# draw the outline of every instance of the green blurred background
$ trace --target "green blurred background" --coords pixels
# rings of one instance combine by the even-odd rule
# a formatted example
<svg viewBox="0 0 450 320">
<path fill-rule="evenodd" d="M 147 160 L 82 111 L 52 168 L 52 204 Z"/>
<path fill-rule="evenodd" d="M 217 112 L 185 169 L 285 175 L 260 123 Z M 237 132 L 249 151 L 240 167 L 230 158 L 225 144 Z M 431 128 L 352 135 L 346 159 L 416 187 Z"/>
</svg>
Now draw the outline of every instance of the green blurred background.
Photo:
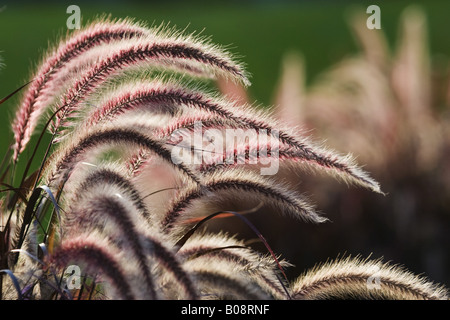
<svg viewBox="0 0 450 320">
<path fill-rule="evenodd" d="M 0 55 L 4 65 L 0 70 L 0 99 L 28 81 L 35 65 L 49 44 L 54 43 L 58 36 L 66 33 L 67 7 L 73 3 L 81 8 L 82 25 L 105 12 L 113 17 L 133 17 L 148 23 L 158 25 L 164 22 L 192 32 L 196 31 L 211 37 L 212 42 L 226 46 L 243 61 L 251 75 L 252 86 L 248 89 L 252 99 L 270 107 L 281 68 L 281 59 L 287 51 L 296 50 L 303 55 L 306 68 L 306 76 L 308 84 L 330 66 L 358 50 L 347 22 L 348 15 L 355 10 L 365 10 L 369 4 L 378 4 L 381 9 L 382 28 L 390 44 L 394 47 L 398 29 L 399 17 L 403 9 L 414 2 L 410 1 L 221 1 L 126 1 L 77 1 L 46 2 L 0 1 Z M 438 0 L 429 0 L 417 3 L 424 11 L 427 17 L 429 46 L 432 55 L 450 56 L 449 23 L 450 1 Z M 423 272 L 433 280 L 450 285 L 448 265 L 449 252 L 446 252 L 445 262 L 438 266 L 428 267 L 421 260 L 384 251 L 382 246 L 366 247 L 362 244 L 346 251 L 353 254 L 359 252 L 366 255 L 374 251 L 375 258 L 383 255 L 389 260 L 404 264 L 417 274 Z M 0 106 L 0 151 L 5 152 L 12 139 L 10 126 L 20 94 Z M 305 267 L 310 267 L 316 262 L 323 261 L 347 250 L 345 245 L 318 253 L 306 250 L 303 257 L 294 261 L 299 268 L 292 271 L 295 276 Z M 334 228 L 339 234 L 339 224 L 336 222 L 325 228 Z M 283 248 L 275 245 L 275 251 L 284 255 Z M 414 248 L 410 249 L 409 255 L 414 256 Z M 29 147 L 22 157 L 26 159 Z"/>
</svg>

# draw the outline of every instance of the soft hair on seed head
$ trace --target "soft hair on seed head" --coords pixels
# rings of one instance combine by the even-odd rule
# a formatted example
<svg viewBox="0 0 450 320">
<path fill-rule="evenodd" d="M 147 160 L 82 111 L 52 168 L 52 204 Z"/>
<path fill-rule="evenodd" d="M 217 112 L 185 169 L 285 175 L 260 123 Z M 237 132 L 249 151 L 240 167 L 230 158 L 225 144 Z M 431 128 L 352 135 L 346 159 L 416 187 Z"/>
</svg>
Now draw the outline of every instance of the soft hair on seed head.
<svg viewBox="0 0 450 320">
<path fill-rule="evenodd" d="M 387 263 L 383 263 L 380 259 L 376 260 L 363 259 L 359 257 L 353 258 L 349 257 L 332 261 L 319 265 L 305 273 L 296 280 L 292 287 L 292 294 L 294 299 L 350 299 L 415 300 L 419 299 L 430 300 L 437 300 L 448 299 L 448 292 L 444 287 L 428 282 L 425 278 L 417 276 L 397 266 Z"/>
</svg>

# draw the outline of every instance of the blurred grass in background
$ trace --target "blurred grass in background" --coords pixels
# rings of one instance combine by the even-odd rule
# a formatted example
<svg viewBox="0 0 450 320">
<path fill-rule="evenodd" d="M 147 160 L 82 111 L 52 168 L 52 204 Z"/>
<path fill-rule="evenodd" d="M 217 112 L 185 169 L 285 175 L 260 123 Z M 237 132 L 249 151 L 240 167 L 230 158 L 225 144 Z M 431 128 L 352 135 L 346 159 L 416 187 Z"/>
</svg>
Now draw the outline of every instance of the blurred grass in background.
<svg viewBox="0 0 450 320">
<path fill-rule="evenodd" d="M 347 21 L 353 10 L 365 10 L 368 5 L 376 3 L 381 9 L 382 28 L 392 48 L 395 48 L 400 14 L 412 1 L 220 1 L 150 1 L 141 3 L 136 1 L 92 2 L 88 1 L 22 2 L 0 1 L 0 54 L 5 65 L 0 70 L 0 99 L 28 81 L 43 52 L 62 34 L 66 34 L 67 7 L 73 3 L 81 8 L 82 25 L 105 12 L 115 18 L 132 17 L 152 25 L 159 25 L 164 22 L 190 32 L 197 31 L 206 36 L 210 36 L 213 43 L 224 45 L 237 55 L 251 74 L 252 86 L 248 89 L 252 99 L 268 106 L 272 104 L 276 86 L 280 73 L 282 56 L 289 51 L 296 50 L 302 54 L 306 68 L 306 83 L 311 83 L 320 73 L 346 57 L 358 51 Z M 450 56 L 449 26 L 450 1 L 430 0 L 417 3 L 427 17 L 429 51 L 432 57 Z M 368 247 L 363 251 L 355 245 L 355 251 L 366 255 L 374 250 L 375 259 L 382 255 L 396 263 L 402 263 L 416 273 L 424 272 L 433 280 L 450 285 L 448 271 L 438 266 L 434 269 L 426 268 L 414 257 L 414 247 L 408 248 L 411 258 L 405 257 L 398 259 L 381 245 Z M 12 139 L 10 124 L 17 106 L 20 94 L 0 106 L 0 151 L 5 152 Z M 330 250 L 315 254 L 312 246 L 295 263 L 299 268 L 310 267 L 316 262 L 323 261 L 328 257 L 334 258 L 337 254 Z M 326 226 L 311 226 L 312 234 L 311 242 L 321 242 L 317 239 L 332 228 L 337 235 L 341 226 L 337 222 Z M 275 241 L 268 238 L 275 251 L 284 254 L 282 247 L 276 247 Z M 390 234 L 378 234 L 380 241 L 388 243 Z M 25 160 L 34 146 L 32 142 L 22 156 Z M 347 248 L 344 242 L 339 249 L 342 254 Z M 309 246 L 304 243 L 292 243 L 296 246 Z M 292 261 L 292 256 L 283 256 Z M 298 269 L 292 273 L 298 276 Z M 325 233 L 316 233 L 320 229 Z M 446 260 L 448 266 L 448 252 Z"/>
</svg>

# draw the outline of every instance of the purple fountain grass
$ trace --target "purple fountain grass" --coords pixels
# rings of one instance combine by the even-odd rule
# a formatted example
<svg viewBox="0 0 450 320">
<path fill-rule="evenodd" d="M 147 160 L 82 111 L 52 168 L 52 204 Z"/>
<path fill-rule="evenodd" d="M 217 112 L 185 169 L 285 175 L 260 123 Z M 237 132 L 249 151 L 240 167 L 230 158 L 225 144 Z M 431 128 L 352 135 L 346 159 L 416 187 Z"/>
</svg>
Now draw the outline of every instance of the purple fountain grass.
<svg viewBox="0 0 450 320">
<path fill-rule="evenodd" d="M 277 276 L 277 267 L 272 257 L 260 255 L 255 252 L 242 241 L 229 236 L 225 234 L 208 234 L 200 233 L 200 234 L 190 237 L 188 241 L 178 252 L 180 258 L 187 261 L 200 258 L 206 260 L 213 258 L 231 262 L 236 264 L 236 268 L 244 270 L 254 270 L 249 275 L 249 281 L 253 281 L 260 286 L 262 291 L 266 292 L 276 299 L 286 299 L 286 295 L 285 288 L 282 284 L 281 278 Z M 281 261 L 281 265 L 285 268 L 291 265 L 285 261 Z"/>
<path fill-rule="evenodd" d="M 126 274 L 116 257 L 121 255 L 118 252 L 114 253 L 110 246 L 99 238 L 91 235 L 82 234 L 69 240 L 62 242 L 55 252 L 48 258 L 48 264 L 58 266 L 64 268 L 74 260 L 85 263 L 87 269 L 95 273 L 101 272 L 103 277 L 107 278 L 114 289 L 116 297 L 128 300 L 134 299 L 133 291 L 129 283 L 126 279 Z"/>
<path fill-rule="evenodd" d="M 285 212 L 307 221 L 322 222 L 326 221 L 327 219 L 318 215 L 310 204 L 305 201 L 300 195 L 292 193 L 290 189 L 267 179 L 262 179 L 259 175 L 239 169 L 232 169 L 204 176 L 200 185 L 194 185 L 191 187 L 185 187 L 178 195 L 169 209 L 164 216 L 162 222 L 163 227 L 166 232 L 175 232 L 171 229 L 177 225 L 177 220 L 192 218 L 187 212 L 191 211 L 195 214 L 199 214 L 195 208 L 190 208 L 194 200 L 202 200 L 208 203 L 222 199 L 241 197 L 244 193 L 247 200 L 249 196 L 255 196 L 258 201 L 265 197 L 271 205 L 278 208 L 281 212 Z M 212 200 L 213 196 L 217 194 L 218 198 Z"/>
<path fill-rule="evenodd" d="M 57 50 L 47 58 L 34 78 L 32 84 L 24 98 L 22 106 L 18 110 L 13 127 L 16 141 L 13 158 L 15 162 L 20 152 L 22 152 L 45 109 L 45 104 L 35 106 L 37 100 L 54 75 L 63 68 L 64 64 L 90 49 L 102 43 L 107 43 L 117 40 L 127 43 L 127 38 L 138 37 L 143 40 L 132 42 L 128 45 L 112 47 L 118 50 L 88 69 L 87 74 L 81 77 L 67 93 L 55 110 L 63 109 L 57 113 L 56 121 L 53 125 L 54 129 L 58 128 L 65 116 L 76 108 L 76 104 L 109 76 L 121 69 L 146 61 L 154 59 L 161 59 L 166 61 L 196 61 L 228 76 L 239 78 L 246 83 L 248 83 L 246 76 L 240 67 L 234 64 L 225 53 L 212 46 L 198 42 L 194 44 L 188 40 L 184 41 L 181 36 L 164 37 L 157 34 L 162 30 L 146 30 L 127 21 L 110 25 L 106 23 L 94 24 L 86 30 L 78 33 L 78 35 L 61 44 Z M 170 65 L 181 67 L 184 64 L 174 63 Z"/>
<path fill-rule="evenodd" d="M 113 98 L 94 111 L 87 125 L 97 123 L 106 117 L 121 113 L 127 110 L 134 109 L 139 106 L 149 108 L 149 104 L 168 104 L 183 105 L 214 113 L 228 120 L 233 120 L 247 129 L 268 130 L 284 127 L 280 124 L 275 122 L 261 112 L 257 113 L 249 108 L 236 107 L 234 103 L 206 94 L 201 94 L 198 90 L 191 92 L 185 87 L 170 83 L 158 83 L 147 85 L 139 86 L 131 91 Z M 316 146 L 303 137 L 299 137 L 289 133 L 287 129 L 280 132 L 280 140 L 304 153 L 304 159 L 310 163 L 318 165 L 320 169 L 324 167 L 346 181 L 355 183 L 369 188 L 380 193 L 380 188 L 375 181 L 353 164 L 349 157 L 343 158 L 332 152 Z M 175 123 L 174 128 L 182 126 Z"/>
<path fill-rule="evenodd" d="M 65 226 L 70 234 L 70 230 L 77 232 L 81 229 L 86 229 L 86 225 L 92 228 L 96 227 L 104 230 L 106 234 L 109 234 L 110 242 L 119 244 L 125 255 L 132 254 L 135 258 L 136 264 L 139 271 L 139 278 L 133 287 L 143 287 L 138 291 L 145 294 L 141 297 L 152 299 L 156 298 L 155 286 L 153 278 L 150 272 L 151 269 L 147 261 L 144 243 L 140 241 L 139 231 L 135 228 L 141 224 L 136 222 L 134 207 L 127 205 L 120 194 L 116 193 L 115 195 L 110 192 L 103 194 L 98 191 L 84 195 L 86 199 L 80 199 L 70 210 L 67 214 Z M 108 228 L 106 227 L 111 224 L 114 224 Z M 105 229 L 112 230 L 107 232 Z"/>
<path fill-rule="evenodd" d="M 244 112 L 242 108 L 237 109 L 234 103 L 221 99 L 216 99 L 212 96 L 202 95 L 198 91 L 189 93 L 189 90 L 176 84 L 164 83 L 166 84 L 156 83 L 154 84 L 139 86 L 133 90 L 113 98 L 94 111 L 88 121 L 88 125 L 97 123 L 106 117 L 109 117 L 140 106 L 147 108 L 152 107 L 148 104 L 168 104 L 183 105 L 208 111 L 223 117 L 229 120 L 233 120 L 244 127 L 249 129 L 268 130 L 284 127 L 277 123 L 270 124 L 267 120 L 261 120 L 269 117 L 261 113 L 256 113 L 248 108 Z M 380 193 L 379 185 L 365 173 L 355 166 L 348 155 L 345 159 L 337 154 L 315 146 L 303 137 L 296 137 L 290 134 L 285 130 L 280 133 L 280 140 L 288 144 L 292 147 L 298 148 L 304 155 L 304 160 L 310 163 L 320 166 L 319 170 L 324 167 L 348 182 L 353 182 L 369 188 Z M 181 124 L 174 124 L 173 128 L 182 128 Z"/>
<path fill-rule="evenodd" d="M 343 158 L 335 152 L 319 146 L 306 137 L 298 134 L 291 128 L 287 128 L 282 124 L 270 118 L 268 114 L 253 111 L 247 108 L 239 108 L 233 113 L 233 117 L 239 121 L 247 124 L 249 128 L 257 130 L 264 130 L 268 132 L 276 132 L 281 143 L 285 144 L 298 151 L 298 157 L 302 156 L 304 161 L 311 165 L 312 168 L 317 168 L 318 171 L 326 171 L 333 174 L 347 182 L 365 187 L 376 192 L 381 192 L 378 183 L 357 167 L 352 160 L 350 154 Z"/>
<path fill-rule="evenodd" d="M 172 105 L 170 99 L 170 94 L 168 88 L 168 84 L 157 81 L 153 81 L 150 83 L 141 83 L 143 84 L 131 83 L 113 91 L 114 96 L 106 95 L 107 100 L 99 103 L 99 104 L 91 113 L 86 116 L 87 119 L 85 123 L 86 127 L 94 126 L 103 121 L 110 121 L 127 111 L 146 110 L 157 113 L 163 113 L 174 114 L 176 106 Z"/>
<path fill-rule="evenodd" d="M 71 238 L 71 233 L 76 233 L 81 229 L 86 230 L 96 229 L 109 238 L 109 242 L 119 245 L 129 261 L 137 260 L 134 264 L 138 266 L 136 282 L 133 286 L 136 296 L 155 298 L 155 292 L 156 282 L 167 281 L 175 281 L 178 288 L 182 288 L 181 297 L 193 300 L 197 295 L 189 275 L 183 269 L 178 259 L 173 252 L 162 244 L 163 236 L 153 229 L 151 219 L 139 193 L 127 178 L 117 172 L 121 167 L 109 165 L 105 168 L 96 166 L 92 173 L 86 175 L 78 187 L 65 191 L 74 195 L 67 201 L 68 205 L 73 204 L 66 214 L 62 223 L 65 227 L 62 239 Z M 149 254 L 153 257 L 163 271 L 171 274 L 162 280 L 155 278 L 155 274 L 150 275 L 150 268 L 147 264 Z M 141 284 L 143 278 L 148 285 Z M 164 242 L 169 243 L 169 238 Z"/>
<path fill-rule="evenodd" d="M 171 296 L 183 299 L 198 299 L 198 293 L 193 281 L 192 277 L 183 267 L 179 257 L 175 255 L 175 254 L 171 249 L 164 246 L 161 241 L 162 236 L 157 237 L 148 237 L 144 240 L 149 242 L 149 244 L 152 248 L 151 253 L 166 272 L 161 276 L 160 283 L 164 288 L 170 287 L 171 277 L 177 284 L 171 293 L 166 293 L 166 296 Z M 165 290 L 171 290 L 170 288 Z"/>
<path fill-rule="evenodd" d="M 58 189 L 68 178 L 77 164 L 82 158 L 84 153 L 90 149 L 101 148 L 109 144 L 131 144 L 146 148 L 153 152 L 164 160 L 168 164 L 172 166 L 176 169 L 182 171 L 194 181 L 199 182 L 198 178 L 188 169 L 181 164 L 175 165 L 172 161 L 172 157 L 169 151 L 165 149 L 162 144 L 140 133 L 130 129 L 108 129 L 90 133 L 78 139 L 77 143 L 71 143 L 67 148 L 62 148 L 61 155 L 55 156 L 53 168 L 46 176 L 47 185 L 52 186 Z"/>
<path fill-rule="evenodd" d="M 231 119 L 223 117 L 219 117 L 213 113 L 201 111 L 197 111 L 193 112 L 185 112 L 181 115 L 175 118 L 170 119 L 166 125 L 156 129 L 154 135 L 161 139 L 166 139 L 166 143 L 172 145 L 176 144 L 172 140 L 174 137 L 174 133 L 185 131 L 184 129 L 189 130 L 189 133 L 193 132 L 196 123 L 201 124 L 201 128 L 204 130 L 211 129 L 234 129 L 243 128 L 243 125 Z"/>
<path fill-rule="evenodd" d="M 67 203 L 78 203 L 82 195 L 86 192 L 92 192 L 100 188 L 116 188 L 120 195 L 129 199 L 129 200 L 134 206 L 135 211 L 139 212 L 143 219 L 150 222 L 151 217 L 140 193 L 128 178 L 128 177 L 122 174 L 122 168 L 118 166 L 98 166 L 90 173 L 85 176 L 80 184 L 76 187 L 71 189 L 67 188 L 65 190 L 65 197 L 68 197 Z"/>
<path fill-rule="evenodd" d="M 13 125 L 13 129 L 15 136 L 15 141 L 13 161 L 17 161 L 19 155 L 25 148 L 38 121 L 44 110 L 45 105 L 40 104 L 36 105 L 37 100 L 41 95 L 56 72 L 64 67 L 65 63 L 92 48 L 100 44 L 145 34 L 147 30 L 127 20 L 118 21 L 104 21 L 95 23 L 85 29 L 70 37 L 56 49 L 51 52 L 44 60 L 38 71 L 35 74 L 28 90 L 23 99 L 22 105 L 17 112 L 15 121 Z"/>
<path fill-rule="evenodd" d="M 304 277 L 291 284 L 284 270 L 290 263 L 279 259 L 263 236 L 246 217 L 257 217 L 260 211 L 268 210 L 309 222 L 320 223 L 328 220 L 318 214 L 308 200 L 273 171 L 272 176 L 257 173 L 254 168 L 262 169 L 269 159 L 279 160 L 283 170 L 299 173 L 307 167 L 379 193 L 378 183 L 353 163 L 351 156 L 342 156 L 313 142 L 300 131 L 273 119 L 270 114 L 245 103 L 229 100 L 198 85 L 199 80 L 214 77 L 249 85 L 246 72 L 227 52 L 193 35 L 186 35 L 163 27 L 152 29 L 125 20 L 116 22 L 97 22 L 74 34 L 48 55 L 38 71 L 19 108 L 13 127 L 15 136 L 14 164 L 27 144 L 38 120 L 49 111 L 52 137 L 41 166 L 34 177 L 28 196 L 12 201 L 12 214 L 18 218 L 11 242 L 20 257 L 11 260 L 11 275 L 35 275 L 32 285 L 17 280 L 16 291 L 7 287 L 6 296 L 21 297 L 25 287 L 29 298 L 85 297 L 82 289 L 65 292 L 58 280 L 70 263 L 82 267 L 84 276 L 94 278 L 89 298 L 148 299 L 283 299 L 333 296 L 332 286 L 339 292 L 366 294 L 359 283 L 355 285 L 354 274 L 373 265 L 355 261 L 339 262 L 329 266 L 334 279 L 318 270 L 317 278 Z M 203 223 L 222 214 L 241 218 L 256 234 L 270 254 L 263 254 L 249 246 L 246 242 L 224 232 L 213 233 Z M 385 297 L 400 297 L 400 286 L 387 285 Z M 387 281 L 399 276 L 401 283 L 404 272 L 396 270 Z M 36 263 L 39 249 L 44 253 L 44 263 Z M 227 130 L 237 134 L 227 141 Z M 203 141 L 191 141 L 199 132 Z M 231 211 L 234 207 L 245 207 L 243 212 Z M 6 285 L 0 283 L 1 294 Z M 105 296 L 96 295 L 97 289 Z M 207 158 L 202 154 L 211 151 Z"/>
<path fill-rule="evenodd" d="M 158 41 L 153 37 L 148 38 L 142 38 L 138 41 L 127 44 L 117 52 L 114 52 L 107 57 L 96 64 L 69 89 L 56 110 L 63 109 L 57 114 L 55 123 L 52 125 L 55 133 L 61 125 L 64 125 L 64 121 L 77 107 L 81 100 L 86 98 L 94 89 L 111 76 L 120 70 L 126 68 L 157 59 L 190 60 L 201 63 L 213 69 L 230 77 L 241 80 L 246 84 L 248 81 L 242 70 L 224 55 L 215 55 L 211 48 L 193 45 L 189 42 L 166 39 Z"/>
<path fill-rule="evenodd" d="M 334 63 L 307 87 L 292 88 L 287 84 L 277 88 L 277 93 L 292 89 L 291 96 L 300 95 L 302 103 L 296 111 L 301 117 L 302 124 L 327 139 L 327 145 L 340 150 L 347 150 L 358 157 L 358 162 L 366 164 L 366 169 L 377 176 L 390 196 L 380 203 L 369 195 L 351 191 L 349 194 L 337 187 L 318 188 L 316 192 L 323 199 L 330 199 L 330 193 L 337 199 L 329 202 L 330 208 L 324 210 L 329 212 L 344 205 L 348 210 L 345 217 L 359 217 L 363 214 L 377 220 L 380 226 L 386 226 L 394 216 L 395 228 L 382 227 L 383 234 L 387 234 L 404 248 L 398 252 L 404 262 L 416 264 L 415 268 L 431 274 L 437 270 L 450 270 L 448 259 L 443 258 L 430 265 L 427 259 L 428 249 L 418 244 L 435 242 L 440 244 L 434 248 L 436 256 L 447 257 L 450 240 L 442 241 L 449 233 L 438 228 L 432 233 L 418 233 L 413 230 L 421 229 L 425 221 L 432 226 L 448 225 L 447 208 L 441 203 L 448 203 L 450 187 L 448 159 L 450 124 L 448 120 L 449 101 L 448 70 L 441 67 L 448 63 L 448 58 L 442 57 L 437 60 L 428 43 L 426 16 L 420 8 L 410 6 L 401 14 L 395 44 L 387 40 L 384 30 L 371 30 L 365 27 L 367 16 L 364 12 L 359 12 L 355 19 L 350 20 L 350 31 L 355 33 L 356 44 L 360 49 L 354 54 Z M 375 228 L 373 224 L 361 223 L 366 233 Z M 448 283 L 449 276 L 444 272 L 436 274 Z M 363 222 L 360 218 L 350 218 L 345 223 Z M 368 239 L 358 246 L 372 245 L 373 240 Z M 305 183 L 313 185 L 317 182 L 307 179 Z M 383 250 L 389 250 L 389 244 L 383 244 Z M 292 110 L 286 117 L 294 118 Z M 351 246 L 352 240 L 342 238 Z M 349 203 L 359 203 L 358 206 L 348 206 Z M 285 69 L 282 74 L 290 72 Z"/>
<path fill-rule="evenodd" d="M 230 299 L 234 300 L 238 299 L 253 300 L 270 299 L 269 294 L 262 290 L 260 286 L 255 281 L 249 281 L 248 273 L 242 267 L 238 266 L 231 260 L 219 259 L 209 259 L 204 257 L 200 257 L 196 259 L 186 261 L 183 265 L 186 270 L 194 275 L 195 282 L 200 289 L 204 299 Z"/>
<path fill-rule="evenodd" d="M 349 299 L 353 297 L 359 297 L 359 299 L 387 299 L 394 300 L 403 299 L 414 300 L 418 299 L 431 300 L 446 299 L 448 293 L 445 288 L 434 284 L 421 277 L 416 276 L 401 268 L 378 260 L 372 260 L 347 257 L 347 258 L 329 262 L 318 266 L 298 278 L 292 288 L 294 299 Z"/>
<path fill-rule="evenodd" d="M 246 115 L 242 115 L 241 118 L 244 121 L 248 121 L 254 129 L 262 129 L 272 132 L 276 132 L 279 136 L 280 141 L 294 148 L 300 152 L 306 161 L 315 166 L 319 170 L 325 170 L 333 174 L 347 182 L 362 186 L 376 192 L 381 193 L 381 191 L 378 183 L 370 177 L 367 173 L 363 171 L 354 164 L 349 155 L 345 157 L 341 157 L 334 152 L 317 146 L 306 137 L 293 134 L 289 134 L 289 130 L 284 130 L 283 126 L 272 119 L 272 124 L 261 119 L 250 120 L 246 120 Z"/>
<path fill-rule="evenodd" d="M 293 160 L 303 168 L 307 167 L 318 172 L 326 172 L 337 177 L 350 184 L 356 184 L 370 189 L 378 193 L 382 193 L 377 182 L 370 177 L 367 173 L 359 169 L 351 155 L 341 156 L 335 152 L 324 147 L 318 145 L 306 137 L 302 137 L 283 129 L 283 125 L 276 123 L 270 124 L 262 119 L 267 118 L 267 115 L 253 115 L 249 112 L 239 109 L 234 112 L 229 114 L 223 113 L 224 118 L 223 120 L 202 115 L 198 116 L 180 117 L 171 122 L 166 128 L 162 129 L 158 136 L 165 136 L 169 137 L 179 130 L 185 135 L 188 135 L 184 129 L 194 132 L 196 123 L 201 123 L 202 129 L 218 128 L 229 129 L 256 129 L 255 134 L 261 131 L 266 132 L 277 132 L 280 146 L 279 148 L 271 148 L 267 145 L 265 150 L 275 150 L 280 154 L 277 154 L 280 160 Z M 232 154 L 218 154 L 217 157 L 222 157 L 226 159 L 244 155 L 250 151 L 246 149 L 240 151 L 233 149 L 224 148 L 224 150 L 231 150 Z M 218 163 L 213 160 L 209 163 L 204 163 L 202 167 L 206 170 L 212 169 L 211 164 Z M 256 143 L 252 146 L 247 146 L 256 150 L 262 149 Z M 178 141 L 173 142 L 169 140 L 165 143 L 175 145 Z M 273 135 L 267 136 L 267 141 L 273 140 Z M 240 113 L 244 113 L 244 115 L 239 116 Z M 251 154 L 256 154 L 259 152 L 254 152 Z"/>
</svg>

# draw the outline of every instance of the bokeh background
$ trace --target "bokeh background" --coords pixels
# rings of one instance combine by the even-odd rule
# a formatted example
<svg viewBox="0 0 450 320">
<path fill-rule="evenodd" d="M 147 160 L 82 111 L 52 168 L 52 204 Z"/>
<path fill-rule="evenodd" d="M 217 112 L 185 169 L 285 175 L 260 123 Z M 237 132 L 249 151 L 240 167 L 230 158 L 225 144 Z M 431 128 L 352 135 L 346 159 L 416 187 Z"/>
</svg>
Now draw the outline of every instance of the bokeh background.
<svg viewBox="0 0 450 320">
<path fill-rule="evenodd" d="M 322 225 L 310 225 L 291 219 L 265 214 L 249 217 L 265 237 L 275 252 L 296 265 L 287 272 L 293 277 L 320 262 L 345 254 L 380 257 L 405 266 L 410 270 L 450 287 L 450 142 L 449 118 L 450 102 L 449 61 L 450 1 L 430 0 L 417 3 L 416 11 L 406 14 L 414 3 L 410 1 L 253 1 L 38 1 L 0 1 L 0 56 L 4 65 L 0 68 L 0 99 L 26 83 L 45 49 L 61 35 L 66 33 L 67 7 L 72 4 L 80 6 L 83 24 L 104 13 L 118 18 L 131 17 L 155 26 L 164 23 L 209 36 L 213 42 L 224 45 L 244 62 L 251 75 L 252 86 L 243 91 L 241 87 L 223 90 L 271 109 L 279 116 L 303 127 L 318 141 L 327 140 L 327 145 L 343 153 L 352 152 L 368 172 L 381 183 L 385 196 L 373 194 L 325 178 L 308 175 L 291 178 L 317 205 L 332 222 Z M 5 153 L 12 138 L 10 126 L 20 94 L 0 106 L 0 150 Z M 371 4 L 380 5 L 382 28 L 373 39 L 365 26 L 365 9 Z M 413 25 L 408 39 L 404 20 L 416 19 L 418 27 Z M 230 221 L 230 231 L 244 232 L 246 227 Z M 405 89 L 403 85 L 409 78 L 418 80 Z M 26 158 L 31 151 L 29 147 L 21 157 Z M 358 12 L 361 20 L 354 20 Z"/>
</svg>

